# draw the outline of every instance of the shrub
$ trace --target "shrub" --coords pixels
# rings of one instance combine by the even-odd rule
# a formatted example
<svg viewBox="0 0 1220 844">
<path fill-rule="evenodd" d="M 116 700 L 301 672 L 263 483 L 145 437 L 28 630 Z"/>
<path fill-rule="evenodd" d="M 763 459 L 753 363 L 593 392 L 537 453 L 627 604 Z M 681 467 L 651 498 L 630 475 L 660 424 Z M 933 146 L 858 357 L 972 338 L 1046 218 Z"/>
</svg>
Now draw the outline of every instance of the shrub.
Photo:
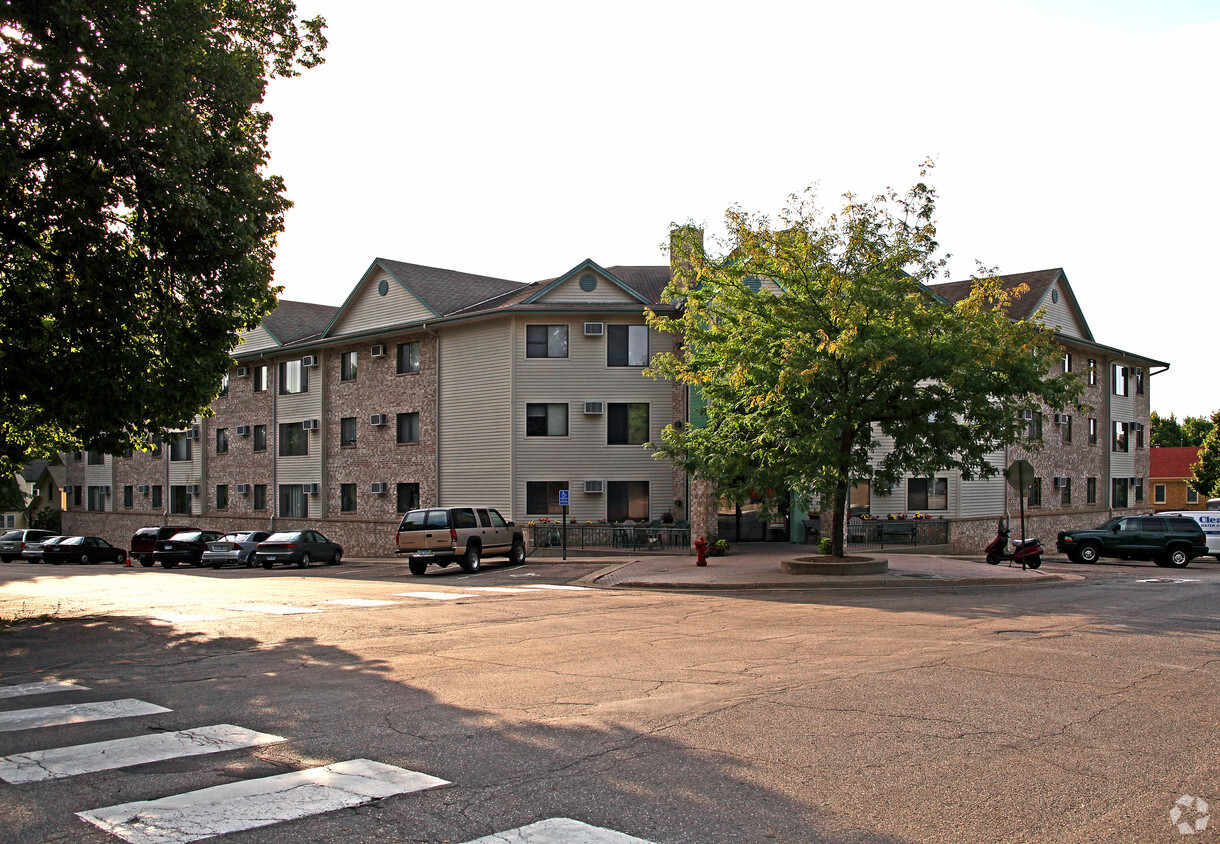
<svg viewBox="0 0 1220 844">
<path fill-rule="evenodd" d="M 819 542 L 819 552 L 824 555 L 830 555 L 833 550 L 833 541 L 831 537 L 822 537 Z"/>
</svg>

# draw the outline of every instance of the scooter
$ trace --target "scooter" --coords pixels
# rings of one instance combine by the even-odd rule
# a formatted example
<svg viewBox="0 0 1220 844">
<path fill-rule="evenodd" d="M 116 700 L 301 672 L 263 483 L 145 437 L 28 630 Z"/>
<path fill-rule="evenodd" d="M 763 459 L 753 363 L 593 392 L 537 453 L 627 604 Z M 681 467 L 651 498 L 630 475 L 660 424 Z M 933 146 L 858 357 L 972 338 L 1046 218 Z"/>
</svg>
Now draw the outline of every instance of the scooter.
<svg viewBox="0 0 1220 844">
<path fill-rule="evenodd" d="M 984 548 L 987 564 L 997 565 L 1002 561 L 1008 560 L 1010 566 L 1015 562 L 1020 562 L 1023 568 L 1037 569 L 1041 566 L 1044 550 L 1038 538 L 1014 540 L 1012 552 L 1008 550 L 1009 529 L 1001 523 L 996 538 Z"/>
</svg>

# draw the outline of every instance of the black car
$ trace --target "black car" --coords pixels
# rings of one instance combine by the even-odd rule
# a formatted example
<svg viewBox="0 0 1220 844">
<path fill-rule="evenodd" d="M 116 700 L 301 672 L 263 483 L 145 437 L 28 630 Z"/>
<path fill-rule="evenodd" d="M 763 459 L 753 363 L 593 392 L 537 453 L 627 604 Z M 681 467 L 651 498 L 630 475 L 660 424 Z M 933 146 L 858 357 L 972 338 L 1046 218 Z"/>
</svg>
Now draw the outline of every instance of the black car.
<svg viewBox="0 0 1220 844">
<path fill-rule="evenodd" d="M 153 555 L 155 561 L 165 568 L 173 568 L 182 563 L 197 567 L 202 566 L 202 556 L 209 542 L 217 541 L 222 535 L 219 531 L 201 530 L 188 530 L 174 534 L 170 539 L 157 542 L 154 548 Z"/>
<path fill-rule="evenodd" d="M 1177 516 L 1137 515 L 1112 518 L 1094 530 L 1073 530 L 1058 533 L 1056 549 L 1077 563 L 1093 563 L 1102 557 L 1136 560 L 1152 560 L 1159 566 L 1179 568 L 1186 567 L 1193 558 L 1209 553 L 1205 534 L 1197 522 L 1189 518 Z"/>
<path fill-rule="evenodd" d="M 45 562 L 57 565 L 64 563 L 93 564 L 101 562 L 124 563 L 127 558 L 126 550 L 112 545 L 102 538 L 94 536 L 69 536 L 54 544 L 43 548 L 42 557 Z"/>
<path fill-rule="evenodd" d="M 324 561 L 329 565 L 338 565 L 341 561 L 343 548 L 336 543 L 329 541 L 324 535 L 312 530 L 277 532 L 257 545 L 254 554 L 254 561 L 269 570 L 277 563 L 294 563 L 299 567 L 304 567 L 315 561 Z"/>
<path fill-rule="evenodd" d="M 154 554 L 156 543 L 172 538 L 176 534 L 184 531 L 199 530 L 190 525 L 162 525 L 141 528 L 134 533 L 130 542 L 130 555 L 133 560 L 145 567 L 151 567 L 155 564 Z"/>
</svg>

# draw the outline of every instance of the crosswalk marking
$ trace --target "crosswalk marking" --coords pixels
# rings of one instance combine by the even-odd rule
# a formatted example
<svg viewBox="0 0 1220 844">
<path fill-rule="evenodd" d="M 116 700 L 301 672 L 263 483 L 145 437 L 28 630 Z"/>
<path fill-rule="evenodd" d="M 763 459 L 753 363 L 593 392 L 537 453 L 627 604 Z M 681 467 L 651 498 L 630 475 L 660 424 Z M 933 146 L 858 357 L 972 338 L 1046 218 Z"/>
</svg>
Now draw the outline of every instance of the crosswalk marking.
<svg viewBox="0 0 1220 844">
<path fill-rule="evenodd" d="M 0 698 L 9 698 L 21 696 L 41 694 L 59 691 L 78 691 L 89 690 L 86 686 L 60 681 L 41 681 L 9 686 L 0 686 Z"/>
<path fill-rule="evenodd" d="M 653 844 L 645 840 L 612 830 L 592 826 L 569 818 L 554 818 L 472 840 L 465 844 Z"/>
<path fill-rule="evenodd" d="M 42 727 L 163 713 L 173 711 L 167 708 L 133 699 L 119 700 L 45 707 L 5 712 L 0 712 L 0 733 Z"/>
<path fill-rule="evenodd" d="M 176 844 L 259 827 L 330 811 L 358 806 L 378 799 L 450 784 L 442 779 L 369 760 L 358 759 L 312 769 L 222 785 L 148 801 L 135 802 L 77 813 L 82 819 L 133 844 Z"/>
<path fill-rule="evenodd" d="M 495 593 L 525 593 L 529 591 L 526 587 L 522 586 L 516 587 L 463 587 L 470 591 L 475 591 Z"/>
<path fill-rule="evenodd" d="M 286 741 L 283 737 L 258 732 L 226 724 L 212 726 L 18 754 L 0 758 L 0 779 L 13 784 L 43 781 L 182 757 L 201 755 Z"/>
<path fill-rule="evenodd" d="M 402 603 L 395 601 L 356 599 L 337 599 L 333 600 L 318 601 L 319 604 L 326 604 L 356 607 L 370 607 L 392 605 L 396 605 Z"/>
<path fill-rule="evenodd" d="M 271 605 L 247 605 L 245 606 L 233 606 L 224 608 L 230 610 L 254 613 L 261 613 L 279 615 L 319 613 L 324 611 L 313 608 L 304 608 L 287 606 Z"/>
<path fill-rule="evenodd" d="M 222 616 L 205 615 L 197 614 L 162 614 L 149 617 L 155 620 L 159 620 L 174 623 L 186 623 L 200 621 L 224 620 Z"/>
<path fill-rule="evenodd" d="M 417 592 L 391 593 L 396 597 L 409 597 L 433 600 L 454 600 L 464 598 L 473 598 L 478 596 L 469 594 L 458 593 L 432 592 L 421 591 Z"/>
</svg>

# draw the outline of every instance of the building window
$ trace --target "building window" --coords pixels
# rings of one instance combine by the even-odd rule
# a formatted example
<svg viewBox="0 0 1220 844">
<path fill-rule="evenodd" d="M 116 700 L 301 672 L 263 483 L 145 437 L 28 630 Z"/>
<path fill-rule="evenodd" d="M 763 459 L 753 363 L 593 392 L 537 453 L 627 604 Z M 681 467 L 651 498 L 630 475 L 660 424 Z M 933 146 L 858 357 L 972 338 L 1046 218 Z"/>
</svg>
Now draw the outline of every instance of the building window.
<svg viewBox="0 0 1220 844">
<path fill-rule="evenodd" d="M 253 392 L 263 392 L 268 390 L 268 366 L 264 364 L 253 367 L 252 375 L 253 387 Z"/>
<path fill-rule="evenodd" d="M 255 484 L 253 490 L 253 501 L 252 506 L 255 511 L 267 510 L 267 484 Z"/>
<path fill-rule="evenodd" d="M 1137 449 L 1142 449 L 1144 446 L 1144 426 L 1140 423 L 1133 423 L 1133 427 L 1135 432 L 1135 445 Z"/>
<path fill-rule="evenodd" d="M 105 511 L 105 495 L 102 486 L 88 486 L 87 491 L 87 510 L 92 511 Z"/>
<path fill-rule="evenodd" d="M 1072 438 L 1073 418 L 1071 414 L 1064 414 L 1065 421 L 1062 426 L 1063 444 L 1069 444 L 1072 442 Z"/>
<path fill-rule="evenodd" d="M 397 443 L 402 444 L 419 442 L 419 412 L 397 413 Z"/>
<path fill-rule="evenodd" d="M 279 427 L 279 456 L 308 456 L 308 437 L 302 422 L 293 423 L 281 423 Z"/>
<path fill-rule="evenodd" d="M 1154 503 L 1161 504 L 1166 502 L 1166 484 L 1154 484 Z"/>
<path fill-rule="evenodd" d="M 649 405 L 645 403 L 608 403 L 607 408 L 607 444 L 618 444 L 641 445 L 648 441 L 649 433 Z"/>
<path fill-rule="evenodd" d="M 526 358 L 568 358 L 568 325 L 526 325 Z"/>
<path fill-rule="evenodd" d="M 1087 504 L 1094 505 L 1097 503 L 1098 486 L 1098 479 L 1095 477 L 1089 477 L 1086 482 L 1087 498 Z"/>
<path fill-rule="evenodd" d="M 647 481 L 610 481 L 606 483 L 607 519 L 611 522 L 620 522 L 630 519 L 637 522 L 647 522 L 650 516 L 649 486 Z"/>
<path fill-rule="evenodd" d="M 1188 486 L 1186 490 L 1186 499 L 1187 503 L 1194 504 L 1198 502 L 1199 498 L 1198 492 L 1192 487 Z"/>
<path fill-rule="evenodd" d="M 162 437 L 159 433 L 151 435 L 149 442 L 152 447 L 149 455 L 154 458 L 158 458 L 162 456 Z"/>
<path fill-rule="evenodd" d="M 90 450 L 87 454 L 87 465 L 105 465 L 105 455 L 100 452 Z"/>
<path fill-rule="evenodd" d="M 907 503 L 907 509 L 913 511 L 948 510 L 948 483 L 946 477 L 938 478 L 908 478 Z"/>
<path fill-rule="evenodd" d="M 151 505 L 153 509 L 161 509 L 163 506 L 163 490 L 161 485 L 153 485 L 151 491 Z"/>
<path fill-rule="evenodd" d="M 648 327 L 644 325 L 610 325 L 606 327 L 607 347 L 607 365 L 614 367 L 642 367 L 647 365 L 649 356 Z"/>
<path fill-rule="evenodd" d="M 180 435 L 171 443 L 170 450 L 170 460 L 173 462 L 185 462 L 192 460 L 192 450 L 191 443 L 193 442 L 184 435 Z"/>
<path fill-rule="evenodd" d="M 228 454 L 229 446 L 228 428 L 216 428 L 216 454 Z"/>
<path fill-rule="evenodd" d="M 419 483 L 398 483 L 396 492 L 397 506 L 397 512 L 402 513 L 406 513 L 412 510 L 419 508 L 420 502 Z"/>
<path fill-rule="evenodd" d="M 123 488 L 123 508 L 130 509 L 134 507 L 134 487 L 131 485 L 125 485 Z"/>
<path fill-rule="evenodd" d="M 1135 391 L 1136 395 L 1144 395 L 1144 373 L 1142 367 L 1136 367 L 1134 370 L 1135 384 Z"/>
<path fill-rule="evenodd" d="M 357 351 L 341 352 L 340 359 L 340 375 L 343 382 L 355 381 L 357 377 Z"/>
<path fill-rule="evenodd" d="M 1128 483 L 1127 478 L 1114 478 L 1112 481 L 1112 491 L 1111 506 L 1114 508 L 1128 508 Z"/>
<path fill-rule="evenodd" d="M 1062 370 L 1064 373 L 1068 373 L 1072 372 L 1072 353 L 1065 351 L 1062 358 Z"/>
<path fill-rule="evenodd" d="M 357 417 L 345 417 L 340 420 L 340 443 L 341 447 L 348 447 L 356 445 L 357 431 Z"/>
<path fill-rule="evenodd" d="M 1128 378 L 1129 368 L 1116 364 L 1112 364 L 1112 391 L 1115 396 L 1129 396 Z"/>
<path fill-rule="evenodd" d="M 228 508 L 228 484 L 218 484 L 215 489 L 215 507 L 222 510 Z"/>
<path fill-rule="evenodd" d="M 560 492 L 568 490 L 568 483 L 561 481 L 527 481 L 526 486 L 526 510 L 529 515 L 552 514 L 562 515 L 563 509 L 559 502 Z"/>
<path fill-rule="evenodd" d="M 1098 445 L 1098 421 L 1095 417 L 1088 420 L 1088 441 L 1089 445 Z"/>
<path fill-rule="evenodd" d="M 1087 382 L 1089 386 L 1096 386 L 1097 382 L 1097 363 L 1096 359 L 1088 359 L 1088 371 Z"/>
<path fill-rule="evenodd" d="M 190 505 L 187 487 L 184 485 L 171 485 L 170 490 L 170 512 L 174 514 L 186 514 L 190 512 Z"/>
<path fill-rule="evenodd" d="M 253 432 L 253 451 L 258 452 L 266 451 L 267 447 L 267 428 L 265 424 L 263 425 L 255 425 Z"/>
<path fill-rule="evenodd" d="M 1028 493 L 1027 506 L 1033 507 L 1042 505 L 1042 480 L 1039 476 L 1033 479 Z"/>
<path fill-rule="evenodd" d="M 222 377 L 220 389 L 217 397 L 227 397 L 229 390 L 229 374 L 225 373 Z"/>
<path fill-rule="evenodd" d="M 405 343 L 400 343 L 397 348 L 397 374 L 414 373 L 420 371 L 420 345 L 419 340 Z"/>
<path fill-rule="evenodd" d="M 77 485 L 73 487 L 73 507 L 79 507 L 83 506 L 83 497 L 84 491 L 81 485 Z"/>
<path fill-rule="evenodd" d="M 279 366 L 279 391 L 280 395 L 289 394 L 298 394 L 308 392 L 308 372 L 301 359 L 281 362 Z"/>
<path fill-rule="evenodd" d="M 304 518 L 308 516 L 307 500 L 304 487 L 300 484 L 288 484 L 279 486 L 279 498 L 280 502 L 279 517 L 285 517 Z"/>
<path fill-rule="evenodd" d="M 356 484 L 352 483 L 345 483 L 340 485 L 341 512 L 348 513 L 354 513 L 357 509 L 357 501 Z"/>
<path fill-rule="evenodd" d="M 1072 501 L 1072 481 L 1070 477 L 1061 478 L 1061 505 L 1066 506 L 1071 505 Z"/>
<path fill-rule="evenodd" d="M 1112 452 L 1116 452 L 1127 453 L 1129 450 L 1128 443 L 1129 423 L 1113 421 L 1112 448 Z"/>
<path fill-rule="evenodd" d="M 1135 487 L 1135 492 L 1134 496 L 1136 504 L 1144 501 L 1144 492 L 1143 477 L 1136 478 Z"/>
<path fill-rule="evenodd" d="M 1041 411 L 1033 411 L 1032 416 L 1029 420 L 1027 434 L 1030 440 L 1041 440 L 1042 436 L 1042 415 Z"/>
<path fill-rule="evenodd" d="M 533 437 L 563 437 L 568 435 L 568 417 L 569 405 L 565 403 L 528 403 L 526 407 L 526 436 Z"/>
</svg>

